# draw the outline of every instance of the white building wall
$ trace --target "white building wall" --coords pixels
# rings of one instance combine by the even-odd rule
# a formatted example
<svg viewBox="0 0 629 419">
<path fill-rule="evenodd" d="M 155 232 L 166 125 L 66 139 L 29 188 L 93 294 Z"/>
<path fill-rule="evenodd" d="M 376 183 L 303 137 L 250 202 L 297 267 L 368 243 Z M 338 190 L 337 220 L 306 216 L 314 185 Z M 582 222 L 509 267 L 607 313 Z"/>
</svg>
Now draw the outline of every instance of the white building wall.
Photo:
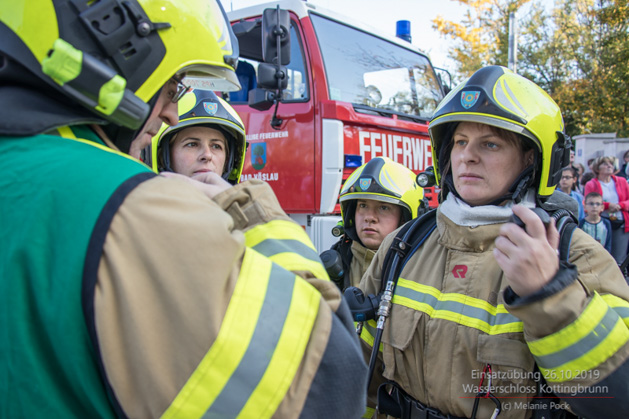
<svg viewBox="0 0 629 419">
<path fill-rule="evenodd" d="M 629 148 L 629 138 L 616 138 L 616 133 L 603 133 L 599 134 L 583 134 L 572 137 L 575 144 L 575 162 L 583 164 L 587 169 L 587 161 L 593 158 L 605 155 L 608 156 L 616 156 L 619 160 L 621 166 L 623 163 L 623 155 Z"/>
</svg>

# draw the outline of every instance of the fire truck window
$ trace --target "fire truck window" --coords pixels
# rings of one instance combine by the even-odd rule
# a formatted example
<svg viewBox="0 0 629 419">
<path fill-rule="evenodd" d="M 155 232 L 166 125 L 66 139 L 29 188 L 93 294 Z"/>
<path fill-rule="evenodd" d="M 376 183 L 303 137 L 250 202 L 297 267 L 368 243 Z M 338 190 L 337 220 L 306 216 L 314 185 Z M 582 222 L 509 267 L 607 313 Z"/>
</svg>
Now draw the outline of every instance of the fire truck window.
<svg viewBox="0 0 629 419">
<path fill-rule="evenodd" d="M 242 88 L 240 91 L 230 92 L 229 96 L 231 102 L 246 102 L 248 98 L 248 92 L 257 87 L 257 82 L 256 69 L 253 64 L 240 58 L 236 70 L 236 74 Z"/>
<path fill-rule="evenodd" d="M 430 118 L 443 96 L 437 77 L 427 57 L 410 44 L 406 47 L 362 31 L 353 27 L 321 16 L 311 11 L 311 18 L 319 43 L 329 84 L 330 99 L 340 100 L 367 107 L 424 118 Z"/>
<path fill-rule="evenodd" d="M 307 81 L 305 68 L 303 51 L 300 38 L 295 28 L 291 24 L 291 62 L 287 67 L 289 79 L 288 80 L 288 87 L 285 93 L 288 99 L 301 100 L 308 99 Z"/>
<path fill-rule="evenodd" d="M 236 72 L 242 87 L 241 91 L 229 93 L 229 98 L 231 102 L 246 102 L 248 97 L 248 91 L 256 87 L 257 71 L 262 56 L 260 38 L 260 29 L 258 28 L 256 33 L 250 33 L 238 38 L 241 47 L 239 63 Z M 287 88 L 283 93 L 283 102 L 304 101 L 309 99 L 308 79 L 304 62 L 304 56 L 301 39 L 292 22 L 291 23 L 291 62 L 286 67 L 288 78 L 288 84 Z"/>
</svg>

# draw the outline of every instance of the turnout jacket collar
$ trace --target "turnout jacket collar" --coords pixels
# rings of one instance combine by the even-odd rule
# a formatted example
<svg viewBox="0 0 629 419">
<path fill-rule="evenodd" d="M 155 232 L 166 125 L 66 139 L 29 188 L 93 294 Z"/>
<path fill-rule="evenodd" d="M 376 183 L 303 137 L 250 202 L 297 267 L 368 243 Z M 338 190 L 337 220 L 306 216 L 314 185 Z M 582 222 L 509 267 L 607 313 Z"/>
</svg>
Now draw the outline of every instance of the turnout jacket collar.
<svg viewBox="0 0 629 419">
<path fill-rule="evenodd" d="M 351 249 L 353 256 L 350 267 L 350 278 L 351 286 L 358 286 L 362 277 L 369 267 L 376 252 L 365 247 L 357 241 L 352 241 Z"/>
<path fill-rule="evenodd" d="M 467 252 L 483 252 L 493 248 L 494 242 L 500 228 L 504 222 L 476 227 L 460 226 L 443 214 L 442 210 L 438 208 L 437 219 L 437 228 L 440 235 L 439 244 L 450 250 L 455 250 Z"/>
</svg>

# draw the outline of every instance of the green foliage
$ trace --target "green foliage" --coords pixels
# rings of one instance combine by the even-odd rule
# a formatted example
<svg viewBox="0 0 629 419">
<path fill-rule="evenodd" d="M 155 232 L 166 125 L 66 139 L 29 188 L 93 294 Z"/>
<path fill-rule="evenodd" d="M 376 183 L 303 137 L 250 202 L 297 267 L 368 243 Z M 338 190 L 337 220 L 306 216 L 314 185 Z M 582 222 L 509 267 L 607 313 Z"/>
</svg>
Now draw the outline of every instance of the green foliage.
<svg viewBox="0 0 629 419">
<path fill-rule="evenodd" d="M 504 1 L 490 0 L 455 0 L 461 4 L 469 7 L 462 22 L 458 23 L 449 21 L 439 15 L 433 21 L 433 28 L 455 41 L 454 46 L 449 52 L 449 57 L 457 63 L 456 74 L 458 80 L 468 77 L 478 69 L 487 65 L 499 65 L 508 66 L 508 43 L 509 13 L 517 10 L 532 0 L 508 0 Z"/>
<path fill-rule="evenodd" d="M 493 64 L 506 66 L 508 58 L 508 16 L 510 11 L 518 11 L 518 46 L 517 69 L 518 73 L 534 81 L 546 90 L 557 102 L 562 109 L 568 135 L 587 133 L 616 132 L 618 137 L 629 137 L 629 7 L 626 0 L 556 0 L 555 9 L 548 13 L 538 4 L 528 4 L 525 12 L 520 8 L 531 0 L 455 0 L 470 7 L 462 23 L 448 22 L 440 16 L 433 21 L 433 27 L 456 41 L 448 55 L 458 63 L 457 76 L 458 80 L 468 76 L 482 66 Z"/>
<path fill-rule="evenodd" d="M 555 12 L 558 37 L 571 47 L 563 50 L 568 70 L 562 85 L 553 96 L 566 113 L 570 128 L 575 133 L 585 133 L 616 132 L 619 137 L 629 136 L 628 116 L 629 110 L 629 73 L 627 69 L 629 58 L 629 39 L 628 32 L 629 10 L 626 0 L 563 0 Z"/>
</svg>

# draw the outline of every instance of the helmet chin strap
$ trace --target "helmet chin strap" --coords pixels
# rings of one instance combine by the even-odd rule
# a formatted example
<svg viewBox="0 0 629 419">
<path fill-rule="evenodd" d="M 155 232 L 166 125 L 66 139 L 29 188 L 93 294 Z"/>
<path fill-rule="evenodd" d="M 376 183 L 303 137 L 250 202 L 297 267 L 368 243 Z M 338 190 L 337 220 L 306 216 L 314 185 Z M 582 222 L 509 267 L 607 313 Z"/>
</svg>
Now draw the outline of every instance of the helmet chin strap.
<svg viewBox="0 0 629 419">
<path fill-rule="evenodd" d="M 512 185 L 509 190 L 509 192 L 504 196 L 508 199 L 513 200 L 516 204 L 521 202 L 533 182 L 533 165 L 531 165 L 524 169 L 524 170 Z M 491 205 L 498 205 L 495 200 Z M 499 202 L 501 202 L 506 199 L 499 198 L 503 200 Z"/>
<path fill-rule="evenodd" d="M 162 172 L 160 171 L 174 172 L 174 171 L 171 166 L 170 155 L 170 138 L 165 138 L 161 140 L 166 143 L 161 148 L 162 160 L 164 164 L 164 165 L 163 169 L 158 166 L 159 171 Z"/>
<path fill-rule="evenodd" d="M 347 205 L 343 220 L 344 224 L 345 232 L 346 236 L 350 238 L 351 240 L 356 241 L 363 246 L 364 245 L 358 236 L 356 229 L 355 222 L 356 200 L 350 200 Z"/>
<path fill-rule="evenodd" d="M 236 144 L 237 141 L 233 134 L 226 129 L 215 123 L 211 128 L 213 128 L 221 132 L 224 136 L 226 141 L 227 149 L 226 157 L 226 162 L 222 176 L 223 179 L 229 182 L 229 177 L 234 166 L 237 145 Z"/>
</svg>

